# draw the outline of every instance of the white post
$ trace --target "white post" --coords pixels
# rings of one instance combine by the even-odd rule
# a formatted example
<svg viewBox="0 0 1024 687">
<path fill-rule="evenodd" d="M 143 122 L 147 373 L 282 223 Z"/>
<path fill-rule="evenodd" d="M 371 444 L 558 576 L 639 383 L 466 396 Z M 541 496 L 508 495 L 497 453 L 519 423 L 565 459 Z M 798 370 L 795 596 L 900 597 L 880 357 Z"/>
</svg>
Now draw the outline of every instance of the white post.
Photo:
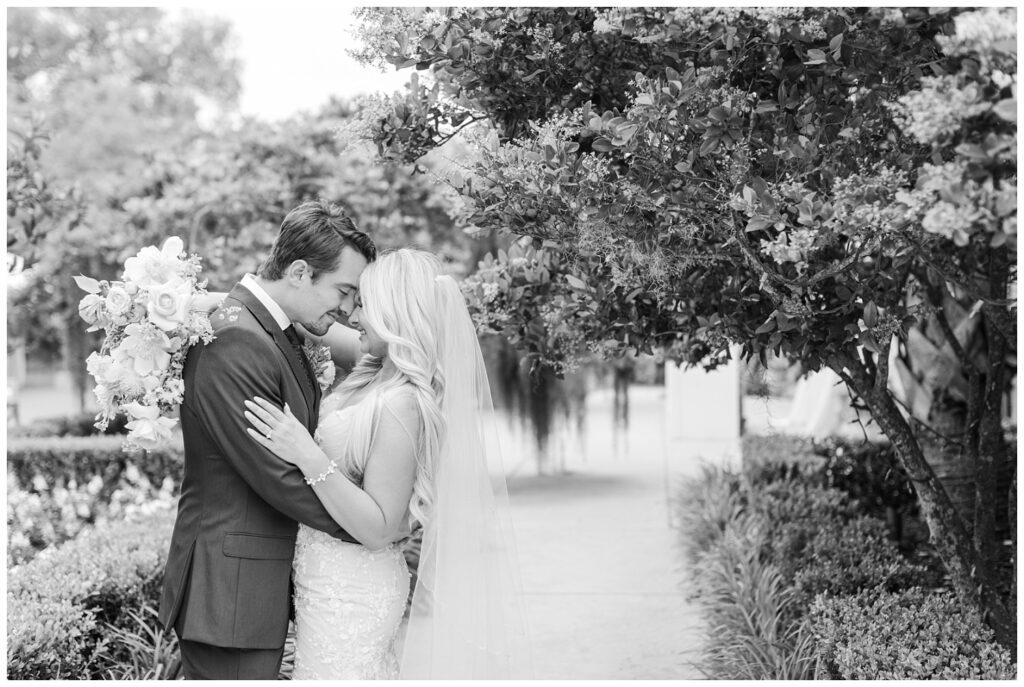
<svg viewBox="0 0 1024 687">
<path fill-rule="evenodd" d="M 670 364 L 666 365 L 665 374 L 666 396 L 667 471 L 671 474 L 694 474 L 702 460 L 709 463 L 732 469 L 739 469 L 741 462 L 741 389 L 739 349 L 734 348 L 730 362 L 710 371 L 697 367 L 688 369 Z"/>
</svg>

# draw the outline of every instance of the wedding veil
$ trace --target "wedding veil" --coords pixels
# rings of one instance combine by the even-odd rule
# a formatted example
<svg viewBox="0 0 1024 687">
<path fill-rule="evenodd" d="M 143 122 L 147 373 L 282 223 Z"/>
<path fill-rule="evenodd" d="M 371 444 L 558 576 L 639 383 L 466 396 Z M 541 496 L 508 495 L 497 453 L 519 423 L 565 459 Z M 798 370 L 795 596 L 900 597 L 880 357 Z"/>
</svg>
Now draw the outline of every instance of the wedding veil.
<svg viewBox="0 0 1024 687">
<path fill-rule="evenodd" d="M 401 660 L 401 679 L 483 679 L 528 678 L 530 671 L 523 602 L 514 537 L 511 527 L 507 490 L 494 421 L 490 390 L 477 335 L 458 284 L 449 275 L 436 278 L 440 316 L 441 362 L 445 385 L 441 407 L 448 429 L 436 465 L 433 483 L 434 501 L 424 531 L 417 576 Z"/>
</svg>

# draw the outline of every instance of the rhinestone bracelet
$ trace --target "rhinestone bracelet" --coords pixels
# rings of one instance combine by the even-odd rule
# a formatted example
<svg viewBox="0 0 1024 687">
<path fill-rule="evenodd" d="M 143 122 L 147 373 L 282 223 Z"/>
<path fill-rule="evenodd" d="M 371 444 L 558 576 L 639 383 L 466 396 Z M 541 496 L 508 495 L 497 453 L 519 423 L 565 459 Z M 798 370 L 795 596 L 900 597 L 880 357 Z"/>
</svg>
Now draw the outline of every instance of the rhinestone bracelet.
<svg viewBox="0 0 1024 687">
<path fill-rule="evenodd" d="M 337 465 L 334 460 L 330 460 L 329 464 L 326 470 L 313 479 L 305 478 L 305 482 L 310 486 L 314 486 L 318 483 L 325 481 L 328 475 L 336 471 Z"/>
</svg>

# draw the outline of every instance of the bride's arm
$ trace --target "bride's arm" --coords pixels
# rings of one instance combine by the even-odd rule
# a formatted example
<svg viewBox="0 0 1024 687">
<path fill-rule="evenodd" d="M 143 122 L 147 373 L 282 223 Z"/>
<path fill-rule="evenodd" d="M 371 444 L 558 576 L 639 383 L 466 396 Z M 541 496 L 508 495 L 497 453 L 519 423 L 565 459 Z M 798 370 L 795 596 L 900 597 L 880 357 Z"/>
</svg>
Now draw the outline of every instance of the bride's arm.
<svg viewBox="0 0 1024 687">
<path fill-rule="evenodd" d="M 337 323 L 331 326 L 326 334 L 321 337 L 313 335 L 304 328 L 297 324 L 296 328 L 308 339 L 329 347 L 331 351 L 331 356 L 335 364 L 347 372 L 351 370 L 362 355 L 360 349 L 359 334 L 356 330 L 341 324 Z"/>
<path fill-rule="evenodd" d="M 190 310 L 211 313 L 220 307 L 221 302 L 228 296 L 228 292 L 209 292 L 205 294 L 194 296 L 190 305 Z"/>
<path fill-rule="evenodd" d="M 290 413 L 283 413 L 265 401 L 258 404 L 245 402 L 249 412 L 245 415 L 257 430 L 249 429 L 251 436 L 286 461 L 297 465 L 312 485 L 315 492 L 332 518 L 350 534 L 369 549 L 380 549 L 397 540 L 403 529 L 414 483 L 416 466 L 414 437 L 418 434 L 418 412 L 412 399 L 404 394 L 383 405 L 367 459 L 361 488 L 345 477 L 304 428 Z M 271 432 L 271 441 L 265 438 L 267 431 Z"/>
</svg>

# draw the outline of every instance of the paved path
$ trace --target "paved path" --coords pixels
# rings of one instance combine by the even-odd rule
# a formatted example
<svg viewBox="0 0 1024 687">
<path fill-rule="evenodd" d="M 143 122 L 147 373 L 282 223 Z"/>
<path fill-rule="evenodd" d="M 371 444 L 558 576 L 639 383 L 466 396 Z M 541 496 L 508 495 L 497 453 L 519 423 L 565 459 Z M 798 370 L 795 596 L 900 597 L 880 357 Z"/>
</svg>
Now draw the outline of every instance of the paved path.
<svg viewBox="0 0 1024 687">
<path fill-rule="evenodd" d="M 703 677 L 693 665 L 698 656 L 703 629 L 697 607 L 687 599 L 686 579 L 676 532 L 669 527 L 664 440 L 664 387 L 632 387 L 631 392 L 631 423 L 628 431 L 613 432 L 611 398 L 609 392 L 595 391 L 588 396 L 587 432 L 575 457 L 568 456 L 565 474 L 550 476 L 517 476 L 509 479 L 513 517 L 518 539 L 524 589 L 526 593 L 536 679 L 699 679 Z"/>
</svg>

